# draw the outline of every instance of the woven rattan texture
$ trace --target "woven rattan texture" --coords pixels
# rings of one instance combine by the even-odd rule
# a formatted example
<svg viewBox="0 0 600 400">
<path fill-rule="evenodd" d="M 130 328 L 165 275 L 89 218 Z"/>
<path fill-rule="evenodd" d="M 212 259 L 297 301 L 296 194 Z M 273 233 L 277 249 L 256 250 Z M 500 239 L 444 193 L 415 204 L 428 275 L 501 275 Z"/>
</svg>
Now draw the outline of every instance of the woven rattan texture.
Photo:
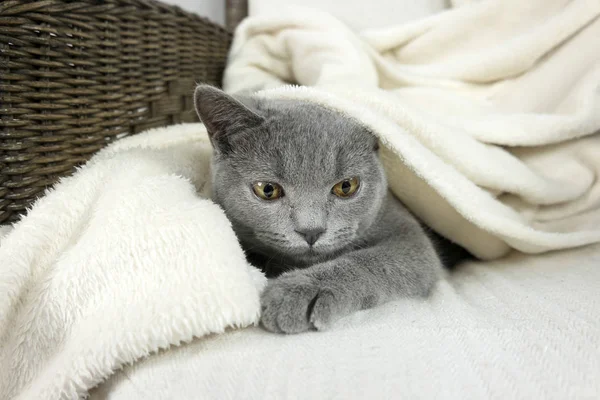
<svg viewBox="0 0 600 400">
<path fill-rule="evenodd" d="M 231 36 L 226 30 L 200 17 L 155 1 L 133 0 L 80 1 L 46 0 L 36 1 L 0 0 L 0 223 L 15 221 L 47 187 L 66 175 L 114 139 L 155 127 L 196 120 L 192 102 L 192 93 L 196 82 L 220 83 Z"/>
</svg>

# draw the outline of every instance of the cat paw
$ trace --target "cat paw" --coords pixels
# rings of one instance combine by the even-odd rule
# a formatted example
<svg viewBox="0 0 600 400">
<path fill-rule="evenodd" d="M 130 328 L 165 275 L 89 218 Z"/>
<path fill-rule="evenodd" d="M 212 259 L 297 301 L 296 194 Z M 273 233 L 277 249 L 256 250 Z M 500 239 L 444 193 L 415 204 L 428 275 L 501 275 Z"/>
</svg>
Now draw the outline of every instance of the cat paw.
<svg viewBox="0 0 600 400">
<path fill-rule="evenodd" d="M 262 314 L 261 319 L 262 326 L 269 331 L 290 334 L 304 332 L 310 330 L 326 330 L 332 322 L 340 316 L 341 306 L 341 296 L 333 289 L 322 285 L 320 281 L 303 274 L 297 273 L 282 276 L 269 282 L 261 297 Z"/>
</svg>

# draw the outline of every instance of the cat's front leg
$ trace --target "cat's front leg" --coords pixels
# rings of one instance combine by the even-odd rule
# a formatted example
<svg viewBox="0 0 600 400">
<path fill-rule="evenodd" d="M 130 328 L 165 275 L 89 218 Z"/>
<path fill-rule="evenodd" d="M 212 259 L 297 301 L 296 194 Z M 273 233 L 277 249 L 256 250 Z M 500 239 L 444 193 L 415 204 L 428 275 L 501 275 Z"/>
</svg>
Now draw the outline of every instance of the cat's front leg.
<svg viewBox="0 0 600 400">
<path fill-rule="evenodd" d="M 441 264 L 430 243 L 425 239 L 412 243 L 390 240 L 372 247 L 351 252 L 334 260 L 307 268 L 288 272 L 270 281 L 261 297 L 262 309 L 261 323 L 267 330 L 285 333 L 298 333 L 312 329 L 325 330 L 338 319 L 358 310 L 370 308 L 382 303 L 403 297 L 427 296 L 439 278 L 441 270 Z"/>
</svg>

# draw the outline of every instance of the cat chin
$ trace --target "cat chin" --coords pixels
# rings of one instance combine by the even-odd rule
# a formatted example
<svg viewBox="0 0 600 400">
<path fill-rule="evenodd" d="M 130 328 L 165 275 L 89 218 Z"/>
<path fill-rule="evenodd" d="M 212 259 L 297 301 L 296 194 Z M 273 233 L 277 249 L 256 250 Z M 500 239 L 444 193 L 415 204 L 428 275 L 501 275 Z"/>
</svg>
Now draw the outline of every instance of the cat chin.
<svg viewBox="0 0 600 400">
<path fill-rule="evenodd" d="M 327 261 L 337 257 L 351 246 L 351 242 L 347 241 L 336 243 L 336 245 L 321 243 L 311 247 L 305 244 L 278 243 L 268 240 L 256 240 L 259 238 L 254 237 L 244 242 L 244 247 L 252 249 L 252 253 L 259 255 L 270 262 L 292 265 L 296 268 L 300 268 Z"/>
<path fill-rule="evenodd" d="M 279 253 L 284 257 L 296 263 L 301 264 L 311 265 L 316 263 L 323 262 L 336 257 L 342 252 L 344 251 L 345 247 L 325 245 L 311 247 L 307 246 L 300 246 L 290 247 L 283 249 L 280 248 L 276 250 Z"/>
</svg>

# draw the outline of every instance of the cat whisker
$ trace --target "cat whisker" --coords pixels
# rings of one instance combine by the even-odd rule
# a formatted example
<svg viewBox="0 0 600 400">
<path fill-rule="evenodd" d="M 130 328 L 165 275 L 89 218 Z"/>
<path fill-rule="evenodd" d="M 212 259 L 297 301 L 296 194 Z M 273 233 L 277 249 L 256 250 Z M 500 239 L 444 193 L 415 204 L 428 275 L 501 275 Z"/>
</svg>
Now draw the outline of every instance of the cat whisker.
<svg viewBox="0 0 600 400">
<path fill-rule="evenodd" d="M 260 246 L 254 246 L 248 247 L 244 246 L 244 250 L 245 252 L 249 252 L 250 251 L 258 248 Z"/>
<path fill-rule="evenodd" d="M 343 234 L 355 230 L 351 227 L 344 227 L 339 229 L 334 232 L 334 235 Z"/>
<path fill-rule="evenodd" d="M 281 240 L 269 238 L 262 238 L 266 241 L 272 243 L 287 244 L 290 242 L 286 240 Z"/>
<path fill-rule="evenodd" d="M 265 241 L 265 242 L 281 244 L 282 245 L 286 245 L 290 243 L 289 240 L 285 239 L 278 239 L 266 237 L 256 236 L 256 237 Z"/>
<path fill-rule="evenodd" d="M 355 235 L 353 234 L 348 234 L 344 235 L 336 236 L 332 242 L 333 243 L 351 243 Z"/>
<path fill-rule="evenodd" d="M 281 235 L 273 234 L 269 232 L 259 231 L 255 231 L 254 234 L 255 237 L 267 240 L 267 241 L 279 243 L 286 244 L 290 242 L 284 235 Z"/>
<path fill-rule="evenodd" d="M 256 229 L 255 228 L 254 233 L 259 234 L 261 234 L 269 236 L 273 236 L 278 237 L 283 236 L 283 235 L 268 231 L 264 230 L 260 230 Z"/>
</svg>

